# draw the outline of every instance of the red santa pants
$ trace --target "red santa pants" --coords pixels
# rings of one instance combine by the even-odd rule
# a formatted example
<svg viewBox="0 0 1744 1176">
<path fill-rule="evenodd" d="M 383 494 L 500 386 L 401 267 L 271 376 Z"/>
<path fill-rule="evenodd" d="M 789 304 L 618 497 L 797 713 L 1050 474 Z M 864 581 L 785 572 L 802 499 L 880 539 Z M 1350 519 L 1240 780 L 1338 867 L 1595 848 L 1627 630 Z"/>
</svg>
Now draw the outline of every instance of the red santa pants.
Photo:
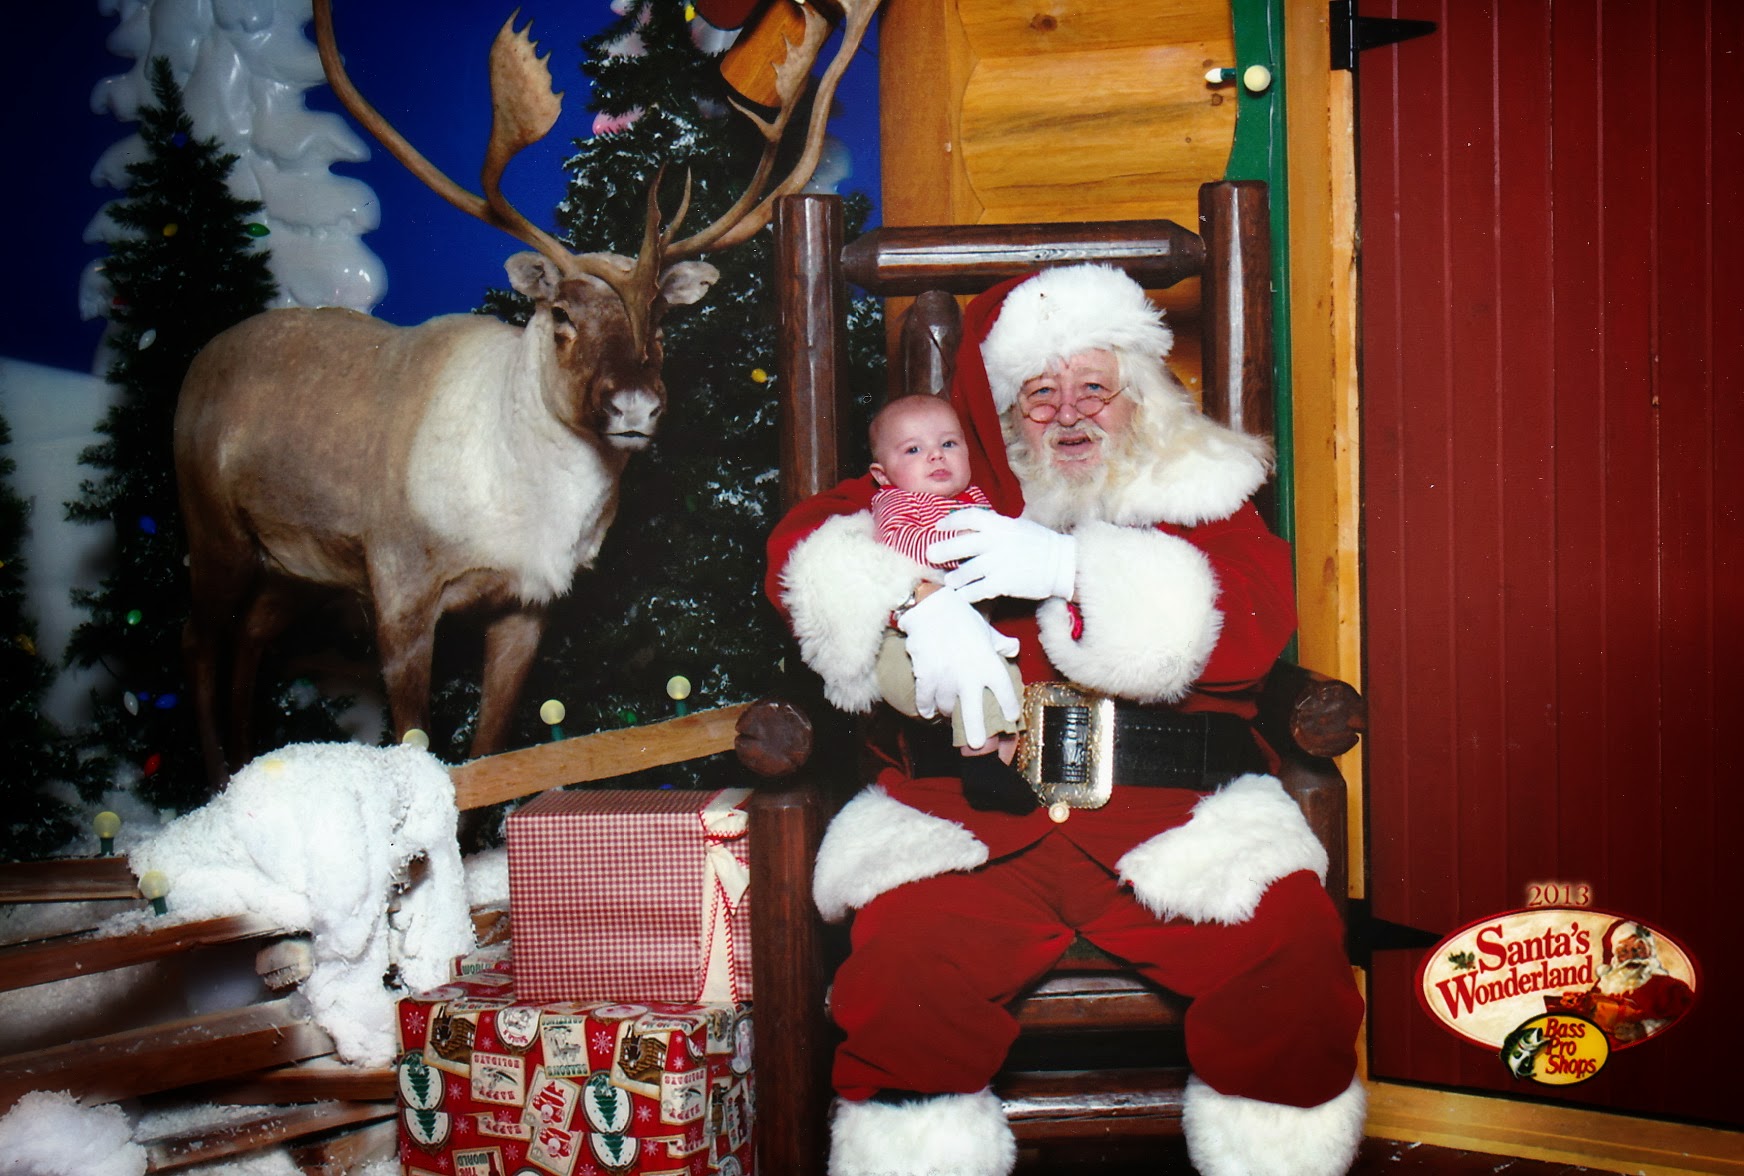
<svg viewBox="0 0 1744 1176">
<path fill-rule="evenodd" d="M 901 886 L 869 902 L 854 918 L 851 955 L 837 973 L 831 996 L 832 1015 L 846 1035 L 834 1062 L 833 1084 L 842 1098 L 861 1100 L 882 1089 L 940 1093 L 977 1091 L 989 1085 L 1016 1036 L 1018 1026 L 1004 1006 L 1054 964 L 1077 933 L 1177 993 L 1193 998 L 1184 1023 L 1188 1058 L 1196 1075 L 1221 1093 L 1296 1106 L 1315 1106 L 1345 1091 L 1356 1072 L 1355 1040 L 1363 1009 L 1343 948 L 1342 927 L 1329 898 L 1313 873 L 1302 871 L 1273 883 L 1250 920 L 1235 926 L 1157 920 L 1103 867 L 1057 831 L 1026 850 L 970 873 L 952 873 Z"/>
</svg>

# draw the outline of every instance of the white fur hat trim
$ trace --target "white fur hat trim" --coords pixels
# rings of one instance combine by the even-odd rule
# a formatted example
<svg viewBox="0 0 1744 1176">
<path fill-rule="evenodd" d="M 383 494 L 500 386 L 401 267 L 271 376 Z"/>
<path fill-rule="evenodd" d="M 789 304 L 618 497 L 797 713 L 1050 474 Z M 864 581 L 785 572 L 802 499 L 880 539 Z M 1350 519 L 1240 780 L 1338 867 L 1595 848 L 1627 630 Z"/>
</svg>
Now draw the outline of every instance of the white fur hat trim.
<svg viewBox="0 0 1744 1176">
<path fill-rule="evenodd" d="M 1115 266 L 1086 264 L 1044 270 L 1009 292 L 981 350 L 995 404 L 1001 413 L 1012 405 L 1023 382 L 1042 373 L 1053 363 L 1090 350 L 1122 349 L 1161 358 L 1172 350 L 1173 334 L 1163 323 L 1162 312 L 1152 305 L 1139 285 Z"/>
</svg>

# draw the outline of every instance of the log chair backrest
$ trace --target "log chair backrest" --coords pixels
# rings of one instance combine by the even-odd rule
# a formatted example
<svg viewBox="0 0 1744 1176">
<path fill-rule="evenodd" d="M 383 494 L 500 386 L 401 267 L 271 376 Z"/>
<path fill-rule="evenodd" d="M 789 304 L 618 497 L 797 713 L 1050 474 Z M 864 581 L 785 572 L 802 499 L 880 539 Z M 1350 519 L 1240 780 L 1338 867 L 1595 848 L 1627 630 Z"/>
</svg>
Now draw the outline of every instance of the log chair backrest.
<svg viewBox="0 0 1744 1176">
<path fill-rule="evenodd" d="M 1252 434 L 1270 435 L 1274 417 L 1269 225 L 1266 185 L 1255 181 L 1224 181 L 1201 186 L 1198 233 L 1166 220 L 1079 223 L 877 228 L 844 248 L 841 203 L 835 196 L 787 196 L 777 203 L 778 368 L 782 415 L 782 485 L 787 507 L 835 483 L 841 473 L 845 356 L 847 282 L 884 297 L 917 296 L 902 329 L 895 387 L 936 393 L 948 387 L 961 325 L 955 295 L 977 293 L 1004 279 L 1049 266 L 1098 261 L 1121 266 L 1149 290 L 1163 289 L 1196 275 L 1202 279 L 1203 405 L 1208 416 Z"/>
</svg>

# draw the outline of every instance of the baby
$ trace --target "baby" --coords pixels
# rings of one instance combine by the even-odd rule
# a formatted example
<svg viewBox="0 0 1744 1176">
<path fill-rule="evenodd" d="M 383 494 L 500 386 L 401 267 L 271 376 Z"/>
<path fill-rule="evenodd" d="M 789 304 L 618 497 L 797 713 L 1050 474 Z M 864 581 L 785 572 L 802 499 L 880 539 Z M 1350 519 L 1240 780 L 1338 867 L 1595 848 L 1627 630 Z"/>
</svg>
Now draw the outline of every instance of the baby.
<svg viewBox="0 0 1744 1176">
<path fill-rule="evenodd" d="M 992 507 L 985 493 L 970 483 L 969 456 L 961 424 L 949 403 L 937 395 L 915 394 L 889 401 L 874 417 L 868 430 L 873 460 L 868 471 L 881 488 L 870 503 L 879 540 L 918 561 L 946 570 L 955 564 L 931 565 L 925 555 L 930 544 L 944 536 L 935 530 L 937 523 L 952 512 L 969 507 Z M 885 637 L 878 656 L 877 681 L 886 701 L 907 715 L 916 715 L 913 669 L 902 633 L 893 630 Z M 1017 725 L 1006 718 L 989 691 L 984 694 L 987 741 L 979 746 L 967 746 L 960 715 L 953 715 L 953 742 L 969 757 L 995 752 L 1008 765 L 1015 750 Z M 939 586 L 924 580 L 916 590 L 916 599 L 924 598 Z M 1023 685 L 1016 666 L 1008 666 L 1016 692 L 1022 696 Z"/>
</svg>

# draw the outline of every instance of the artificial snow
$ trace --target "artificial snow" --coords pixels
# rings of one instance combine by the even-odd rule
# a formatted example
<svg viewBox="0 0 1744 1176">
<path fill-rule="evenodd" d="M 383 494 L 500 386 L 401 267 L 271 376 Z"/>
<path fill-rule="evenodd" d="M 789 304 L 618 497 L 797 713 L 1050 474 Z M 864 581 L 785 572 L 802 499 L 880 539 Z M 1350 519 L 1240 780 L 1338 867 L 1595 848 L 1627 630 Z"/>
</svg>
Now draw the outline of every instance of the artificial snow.
<svg viewBox="0 0 1744 1176">
<path fill-rule="evenodd" d="M 301 988 L 317 1023 L 332 1037 L 342 1060 L 368 1066 L 386 1065 L 393 1057 L 395 990 L 383 982 L 392 965 L 403 985 L 415 991 L 443 983 L 452 960 L 472 949 L 474 938 L 456 835 L 457 813 L 447 768 L 427 752 L 407 745 L 385 748 L 335 743 L 292 745 L 251 762 L 210 804 L 168 824 L 130 852 L 137 876 L 155 870 L 167 876 L 169 918 L 184 922 L 250 913 L 313 936 L 313 971 Z M 105 932 L 122 933 L 163 921 L 137 911 L 105 922 Z"/>
<path fill-rule="evenodd" d="M 0 1121 L 0 1173 L 21 1176 L 140 1176 L 148 1170 L 146 1150 L 132 1140 L 132 1127 L 126 1115 L 113 1104 L 86 1108 L 64 1092 L 27 1092 Z"/>
<path fill-rule="evenodd" d="M 228 179 L 234 195 L 265 204 L 259 218 L 272 232 L 260 245 L 271 250 L 270 266 L 280 293 L 274 305 L 346 306 L 367 312 L 386 292 L 384 265 L 360 238 L 379 225 L 379 201 L 363 181 L 329 171 L 333 163 L 358 163 L 370 157 L 366 145 L 338 114 L 308 108 L 302 91 L 324 81 L 316 47 L 307 35 L 309 0 L 234 0 L 228 3 L 149 4 L 131 0 L 100 0 L 100 7 L 120 20 L 107 44 L 117 55 L 136 58 L 127 73 L 102 79 L 92 94 L 92 108 L 131 122 L 151 99 L 148 65 L 154 56 L 167 57 L 198 136 L 212 136 L 239 159 Z M 93 169 L 93 181 L 123 190 L 131 184 L 126 165 L 144 157 L 143 139 L 134 133 L 106 150 Z M 81 306 L 86 318 L 107 314 L 109 300 L 101 262 L 92 262 L 81 279 Z M 103 210 L 86 230 L 86 240 L 112 241 L 127 235 Z"/>
</svg>

